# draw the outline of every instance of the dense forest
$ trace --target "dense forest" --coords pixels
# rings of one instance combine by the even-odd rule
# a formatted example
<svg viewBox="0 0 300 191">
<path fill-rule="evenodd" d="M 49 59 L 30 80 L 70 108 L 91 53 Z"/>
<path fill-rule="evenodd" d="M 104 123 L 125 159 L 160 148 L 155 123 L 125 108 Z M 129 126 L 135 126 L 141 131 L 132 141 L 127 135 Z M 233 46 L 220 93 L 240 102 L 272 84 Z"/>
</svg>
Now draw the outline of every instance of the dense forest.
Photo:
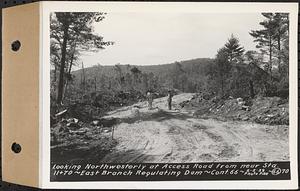
<svg viewBox="0 0 300 191">
<path fill-rule="evenodd" d="M 245 50 L 238 37 L 232 34 L 224 45 L 217 50 L 215 58 L 199 58 L 171 63 L 147 66 L 117 63 L 113 66 L 105 66 L 99 64 L 86 68 L 84 63 L 80 60 L 80 55 L 84 52 L 96 52 L 108 46 L 114 46 L 114 41 L 104 41 L 103 37 L 94 33 L 93 22 L 100 22 L 107 17 L 107 13 L 52 13 L 51 18 L 51 100 L 51 104 L 59 105 L 77 101 L 88 100 L 98 107 L 103 107 L 98 100 L 110 100 L 117 97 L 124 101 L 130 96 L 134 102 L 144 98 L 145 93 L 149 90 L 155 92 L 157 96 L 165 96 L 168 89 L 177 92 L 206 93 L 209 97 L 217 97 L 224 99 L 231 97 L 253 98 L 257 96 L 271 96 L 288 97 L 289 83 L 289 23 L 288 14 L 282 13 L 262 13 L 264 19 L 259 23 L 262 28 L 250 30 L 249 34 L 257 45 L 257 50 Z M 82 68 L 76 71 L 72 70 L 75 65 Z"/>
</svg>

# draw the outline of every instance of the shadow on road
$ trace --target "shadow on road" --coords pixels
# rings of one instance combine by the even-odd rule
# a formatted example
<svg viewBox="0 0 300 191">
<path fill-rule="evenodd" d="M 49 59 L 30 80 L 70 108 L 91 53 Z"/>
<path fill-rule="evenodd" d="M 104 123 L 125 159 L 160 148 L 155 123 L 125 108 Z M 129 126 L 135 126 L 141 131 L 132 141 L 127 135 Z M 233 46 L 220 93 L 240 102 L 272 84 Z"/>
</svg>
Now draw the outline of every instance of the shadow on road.
<svg viewBox="0 0 300 191">
<path fill-rule="evenodd" d="M 162 121 L 173 119 L 186 120 L 194 117 L 178 112 L 170 112 L 162 110 L 158 110 L 157 112 L 153 113 L 147 113 L 149 112 L 144 113 L 140 113 L 140 114 L 133 117 L 123 118 L 122 117 L 121 122 L 132 124 L 139 121 L 151 121 L 164 122 Z"/>
</svg>

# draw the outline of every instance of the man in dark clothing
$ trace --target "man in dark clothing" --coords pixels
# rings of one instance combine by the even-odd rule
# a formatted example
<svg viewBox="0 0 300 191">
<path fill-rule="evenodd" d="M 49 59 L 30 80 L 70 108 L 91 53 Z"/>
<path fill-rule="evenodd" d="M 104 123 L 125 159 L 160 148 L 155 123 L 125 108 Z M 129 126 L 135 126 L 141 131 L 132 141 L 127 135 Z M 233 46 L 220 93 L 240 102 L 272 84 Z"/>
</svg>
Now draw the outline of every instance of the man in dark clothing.
<svg viewBox="0 0 300 191">
<path fill-rule="evenodd" d="M 172 108 L 172 99 L 173 95 L 171 91 L 169 89 L 168 94 L 168 109 L 171 110 Z"/>
</svg>

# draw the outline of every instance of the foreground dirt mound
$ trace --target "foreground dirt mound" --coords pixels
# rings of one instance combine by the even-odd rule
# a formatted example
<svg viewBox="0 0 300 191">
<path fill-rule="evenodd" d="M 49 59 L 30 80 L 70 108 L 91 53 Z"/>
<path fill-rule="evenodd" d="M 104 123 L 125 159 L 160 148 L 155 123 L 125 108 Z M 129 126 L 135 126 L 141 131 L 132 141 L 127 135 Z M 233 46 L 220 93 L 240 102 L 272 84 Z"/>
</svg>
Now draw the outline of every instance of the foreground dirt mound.
<svg viewBox="0 0 300 191">
<path fill-rule="evenodd" d="M 288 100 L 275 97 L 269 98 L 262 97 L 255 99 L 251 108 L 252 109 L 250 113 L 250 118 L 254 120 L 255 122 L 269 124 L 271 125 L 276 124 L 283 124 L 288 125 L 289 123 L 289 113 Z"/>
<path fill-rule="evenodd" d="M 254 99 L 246 100 L 246 101 L 241 98 L 236 99 L 218 100 L 216 98 L 210 99 L 204 99 L 201 95 L 197 95 L 192 99 L 180 105 L 185 109 L 195 109 L 194 116 L 199 117 L 205 118 L 212 117 L 220 119 L 229 119 L 236 120 L 251 121 L 256 122 L 261 124 L 278 125 L 288 125 L 289 121 L 288 100 L 277 97 L 258 97 Z"/>
</svg>

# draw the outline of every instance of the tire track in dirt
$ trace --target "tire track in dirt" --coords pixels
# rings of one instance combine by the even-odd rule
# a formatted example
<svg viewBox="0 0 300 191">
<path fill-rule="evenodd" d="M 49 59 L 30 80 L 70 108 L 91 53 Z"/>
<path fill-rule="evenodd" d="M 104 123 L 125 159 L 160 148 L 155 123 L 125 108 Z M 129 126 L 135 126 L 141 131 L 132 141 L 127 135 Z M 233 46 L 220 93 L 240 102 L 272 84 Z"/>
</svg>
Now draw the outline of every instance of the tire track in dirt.
<svg viewBox="0 0 300 191">
<path fill-rule="evenodd" d="M 161 98 L 154 103 L 161 109 L 150 111 L 145 108 L 140 109 L 141 113 L 148 114 L 156 114 L 150 115 L 144 119 L 138 120 L 132 123 L 123 122 L 117 125 L 114 137 L 118 140 L 118 144 L 114 151 L 106 156 L 101 162 L 121 162 L 125 163 L 142 162 L 196 162 L 253 161 L 275 160 L 279 161 L 288 159 L 288 143 L 287 139 L 282 139 L 266 132 L 265 128 L 272 128 L 272 126 L 260 125 L 251 123 L 227 121 L 229 122 L 223 122 L 212 119 L 202 119 L 194 118 L 187 113 L 164 110 L 164 98 Z M 131 112 L 123 108 L 118 112 L 112 112 L 113 116 L 128 117 Z M 184 100 L 184 94 L 174 100 L 180 101 Z M 139 104 L 145 105 L 143 102 Z M 268 143 L 268 147 L 264 146 Z"/>
</svg>

